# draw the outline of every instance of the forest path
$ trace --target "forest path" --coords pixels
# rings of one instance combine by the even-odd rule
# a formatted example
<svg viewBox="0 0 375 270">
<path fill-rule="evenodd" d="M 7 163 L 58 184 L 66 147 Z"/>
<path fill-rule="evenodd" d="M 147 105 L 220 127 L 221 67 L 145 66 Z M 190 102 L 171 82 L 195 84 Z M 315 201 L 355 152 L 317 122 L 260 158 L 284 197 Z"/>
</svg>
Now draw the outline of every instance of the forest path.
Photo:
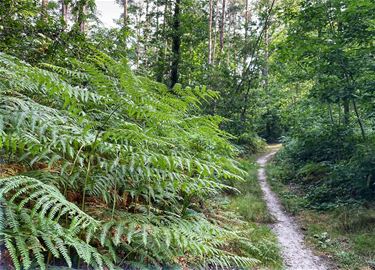
<svg viewBox="0 0 375 270">
<path fill-rule="evenodd" d="M 257 161 L 260 167 L 258 170 L 258 178 L 268 210 L 276 220 L 272 227 L 272 229 L 276 235 L 281 248 L 282 255 L 284 262 L 285 268 L 291 270 L 327 270 L 328 268 L 320 258 L 313 254 L 312 250 L 307 247 L 304 242 L 304 237 L 297 224 L 293 218 L 287 214 L 285 212 L 275 193 L 271 189 L 266 180 L 266 172 L 265 167 L 267 163 L 276 153 L 280 149 L 280 145 L 270 146 L 270 152 L 259 157 Z"/>
</svg>

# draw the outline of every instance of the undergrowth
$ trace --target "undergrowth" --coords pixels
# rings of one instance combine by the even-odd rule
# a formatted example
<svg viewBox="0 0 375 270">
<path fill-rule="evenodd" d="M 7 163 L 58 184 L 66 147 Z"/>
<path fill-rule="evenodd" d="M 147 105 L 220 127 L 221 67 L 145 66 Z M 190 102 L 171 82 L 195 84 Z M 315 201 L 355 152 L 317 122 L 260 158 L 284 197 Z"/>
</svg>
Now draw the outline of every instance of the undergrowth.
<svg viewBox="0 0 375 270">
<path fill-rule="evenodd" d="M 236 267 L 249 268 L 260 263 L 269 243 L 261 242 L 264 248 L 258 247 L 259 241 L 244 234 L 242 226 L 235 230 L 221 224 L 218 218 L 207 213 L 204 206 L 225 190 L 237 191 L 230 184 L 242 180 L 245 173 L 234 159 L 238 152 L 228 141 L 233 137 L 218 128 L 223 118 L 216 115 L 200 115 L 200 104 L 217 97 L 217 93 L 204 88 L 182 88 L 177 84 L 172 91 L 164 85 L 133 74 L 125 60 L 116 61 L 92 48 L 85 61 L 67 60 L 67 68 L 45 64 L 35 67 L 8 55 L 0 54 L 0 143 L 8 168 L 0 180 L 0 198 L 3 214 L 0 220 L 1 238 L 6 247 L 5 260 L 11 260 L 15 269 L 47 269 L 48 265 L 64 265 L 70 267 L 90 267 L 96 269 L 113 269 L 132 266 L 137 269 L 160 269 L 164 267 L 203 269 L 214 267 Z"/>
<path fill-rule="evenodd" d="M 268 180 L 271 185 L 273 190 L 278 194 L 281 201 L 286 210 L 296 216 L 306 236 L 307 241 L 322 253 L 324 253 L 334 261 L 340 269 L 355 270 L 372 269 L 375 265 L 375 205 L 370 203 L 364 204 L 355 201 L 330 203 L 328 208 L 324 207 L 316 209 L 309 204 L 309 199 L 311 199 L 306 193 L 302 184 L 295 181 L 291 182 L 285 180 L 290 178 L 291 172 L 287 166 L 278 164 L 274 162 L 269 164 L 267 168 Z M 313 166 L 316 168 L 306 181 L 318 181 L 325 169 L 321 167 Z M 308 165 L 301 174 L 309 170 Z"/>
<path fill-rule="evenodd" d="M 242 169 L 249 173 L 245 176 L 245 181 L 238 181 L 233 183 L 234 187 L 241 191 L 241 194 L 233 193 L 226 196 L 226 200 L 222 203 L 226 212 L 227 211 L 232 212 L 239 216 L 242 221 L 240 225 L 229 222 L 233 228 L 238 228 L 248 230 L 247 236 L 254 245 L 256 247 L 252 249 L 246 249 L 247 254 L 258 259 L 262 262 L 261 269 L 282 269 L 282 260 L 276 236 L 275 236 L 269 226 L 273 221 L 272 217 L 268 211 L 262 196 L 262 192 L 257 177 L 257 167 L 254 156 L 252 156 L 240 160 L 240 165 Z"/>
</svg>

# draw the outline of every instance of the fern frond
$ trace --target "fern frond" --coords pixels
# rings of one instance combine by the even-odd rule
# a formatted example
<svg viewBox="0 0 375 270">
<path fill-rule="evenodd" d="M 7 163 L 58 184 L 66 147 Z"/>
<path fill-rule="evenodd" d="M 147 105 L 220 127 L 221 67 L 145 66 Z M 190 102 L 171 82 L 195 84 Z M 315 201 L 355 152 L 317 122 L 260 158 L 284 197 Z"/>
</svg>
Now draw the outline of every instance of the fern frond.
<svg viewBox="0 0 375 270">
<path fill-rule="evenodd" d="M 46 268 L 46 257 L 64 260 L 66 265 L 71 266 L 73 253 L 84 263 L 96 269 L 108 268 L 113 269 L 124 261 L 147 269 L 154 265 L 175 265 L 182 256 L 187 256 L 189 265 L 203 268 L 214 265 L 247 267 L 254 264 L 255 260 L 225 252 L 228 243 L 243 241 L 241 234 L 221 227 L 219 223 L 202 212 L 192 210 L 197 202 L 204 201 L 226 189 L 231 189 L 227 180 L 241 181 L 244 173 L 233 159 L 237 152 L 228 140 L 232 136 L 220 130 L 219 124 L 225 119 L 217 116 L 203 116 L 199 114 L 201 104 L 217 97 L 217 93 L 204 87 L 184 88 L 177 84 L 172 92 L 164 85 L 134 74 L 125 60 L 115 61 L 105 54 L 94 49 L 82 60 L 71 59 L 67 65 L 74 69 L 44 64 L 34 67 L 13 57 L 0 53 L 0 75 L 2 79 L 0 87 L 0 146 L 14 163 L 22 163 L 27 171 L 13 176 L 0 179 L 0 200 L 5 208 L 5 218 L 0 217 L 0 227 L 15 268 Z"/>
<path fill-rule="evenodd" d="M 58 203 L 62 207 L 58 210 L 63 213 L 67 213 L 71 218 L 76 217 L 81 224 L 81 227 L 85 228 L 88 226 L 98 226 L 99 222 L 88 215 L 81 210 L 75 205 L 66 200 L 66 198 L 61 194 L 59 190 L 52 186 L 45 184 L 38 180 L 27 176 L 14 176 L 0 179 L 0 196 L 4 198 L 7 194 L 20 188 L 23 189 L 29 186 L 29 193 L 27 198 L 22 200 L 20 206 L 22 209 L 28 202 L 33 201 L 35 202 L 32 212 L 35 214 L 38 213 L 42 218 L 46 216 L 48 212 L 53 205 Z M 12 198 L 12 202 L 21 197 L 22 193 L 17 192 Z M 60 215 L 54 220 L 59 221 Z"/>
</svg>

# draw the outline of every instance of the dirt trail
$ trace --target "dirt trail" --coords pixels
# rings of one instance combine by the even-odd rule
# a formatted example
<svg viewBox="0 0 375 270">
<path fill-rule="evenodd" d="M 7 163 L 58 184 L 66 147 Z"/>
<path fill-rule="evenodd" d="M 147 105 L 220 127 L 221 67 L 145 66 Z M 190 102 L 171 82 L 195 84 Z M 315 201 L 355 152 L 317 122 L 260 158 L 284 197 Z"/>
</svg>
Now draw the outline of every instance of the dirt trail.
<svg viewBox="0 0 375 270">
<path fill-rule="evenodd" d="M 278 239 L 281 249 L 286 269 L 295 270 L 326 270 L 328 269 L 324 262 L 309 249 L 304 243 L 303 234 L 302 234 L 293 218 L 287 214 L 285 212 L 276 195 L 272 192 L 270 187 L 266 180 L 265 164 L 273 157 L 280 147 L 276 146 L 271 148 L 271 152 L 258 158 L 257 162 L 260 166 L 258 173 L 258 177 L 268 209 L 275 219 L 276 221 L 272 228 Z"/>
</svg>

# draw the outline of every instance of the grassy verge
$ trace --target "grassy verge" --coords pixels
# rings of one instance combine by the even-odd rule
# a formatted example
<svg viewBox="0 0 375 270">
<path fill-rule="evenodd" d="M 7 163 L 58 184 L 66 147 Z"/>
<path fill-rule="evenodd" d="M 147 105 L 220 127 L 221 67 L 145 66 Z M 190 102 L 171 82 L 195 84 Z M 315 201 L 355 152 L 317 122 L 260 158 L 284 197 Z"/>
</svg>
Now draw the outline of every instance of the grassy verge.
<svg viewBox="0 0 375 270">
<path fill-rule="evenodd" d="M 343 207 L 338 205 L 334 210 L 319 211 L 305 208 L 307 204 L 301 187 L 297 185 L 284 184 L 281 180 L 282 168 L 276 164 L 270 163 L 267 169 L 268 176 L 268 180 L 274 191 L 279 195 L 280 199 L 286 210 L 296 216 L 305 232 L 307 241 L 319 251 L 332 259 L 340 269 L 355 270 L 355 269 L 366 270 L 375 269 L 375 205 L 365 207 L 359 205 L 347 206 Z"/>
<path fill-rule="evenodd" d="M 226 214 L 232 213 L 233 217 L 239 217 L 240 222 L 234 222 L 234 218 L 229 221 L 234 229 L 246 231 L 245 236 L 251 244 L 246 251 L 248 256 L 258 259 L 261 263 L 257 269 L 267 269 L 274 270 L 282 268 L 282 260 L 276 237 L 267 225 L 273 221 L 267 210 L 265 203 L 262 198 L 262 193 L 257 180 L 257 166 L 253 157 L 249 159 L 243 159 L 240 161 L 243 169 L 247 171 L 248 174 L 244 182 L 237 182 L 232 185 L 242 193 L 227 195 L 221 202 L 222 208 Z"/>
</svg>

